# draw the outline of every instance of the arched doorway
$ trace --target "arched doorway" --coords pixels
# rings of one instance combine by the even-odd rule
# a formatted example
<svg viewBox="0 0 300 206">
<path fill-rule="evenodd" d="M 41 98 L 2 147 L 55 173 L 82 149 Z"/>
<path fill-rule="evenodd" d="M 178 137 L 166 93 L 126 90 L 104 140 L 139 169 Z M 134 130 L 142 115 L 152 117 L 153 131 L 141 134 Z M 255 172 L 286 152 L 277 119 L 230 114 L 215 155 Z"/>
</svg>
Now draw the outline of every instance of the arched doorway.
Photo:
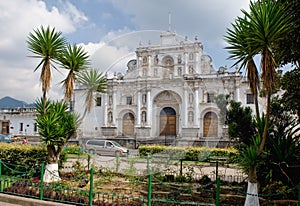
<svg viewBox="0 0 300 206">
<path fill-rule="evenodd" d="M 162 109 L 160 113 L 160 135 L 163 136 L 175 136 L 176 134 L 176 112 L 173 108 L 169 107 L 166 107 Z"/>
<path fill-rule="evenodd" d="M 10 133 L 9 128 L 9 126 L 10 122 L 5 120 L 4 121 L 0 121 L 0 125 L 2 125 L 1 133 L 4 134 L 9 134 Z"/>
<path fill-rule="evenodd" d="M 135 119 L 133 114 L 131 113 L 127 113 L 123 116 L 123 120 L 122 131 L 123 136 L 132 136 L 134 135 L 134 131 Z"/>
<path fill-rule="evenodd" d="M 217 137 L 218 135 L 218 119 L 217 115 L 213 112 L 208 112 L 204 115 L 203 132 L 203 136 L 206 137 Z"/>
</svg>

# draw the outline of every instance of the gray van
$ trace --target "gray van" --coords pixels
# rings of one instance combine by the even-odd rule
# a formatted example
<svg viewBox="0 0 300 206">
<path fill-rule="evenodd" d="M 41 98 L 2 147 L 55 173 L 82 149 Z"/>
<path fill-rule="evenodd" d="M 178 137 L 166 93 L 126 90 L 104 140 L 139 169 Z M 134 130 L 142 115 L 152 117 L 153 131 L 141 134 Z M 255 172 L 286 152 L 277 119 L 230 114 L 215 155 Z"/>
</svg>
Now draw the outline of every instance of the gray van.
<svg viewBox="0 0 300 206">
<path fill-rule="evenodd" d="M 95 154 L 102 155 L 115 156 L 119 155 L 120 156 L 124 156 L 129 153 L 129 151 L 128 149 L 123 147 L 118 143 L 114 141 L 108 140 L 88 140 L 85 145 L 85 151 L 91 154 Z"/>
</svg>

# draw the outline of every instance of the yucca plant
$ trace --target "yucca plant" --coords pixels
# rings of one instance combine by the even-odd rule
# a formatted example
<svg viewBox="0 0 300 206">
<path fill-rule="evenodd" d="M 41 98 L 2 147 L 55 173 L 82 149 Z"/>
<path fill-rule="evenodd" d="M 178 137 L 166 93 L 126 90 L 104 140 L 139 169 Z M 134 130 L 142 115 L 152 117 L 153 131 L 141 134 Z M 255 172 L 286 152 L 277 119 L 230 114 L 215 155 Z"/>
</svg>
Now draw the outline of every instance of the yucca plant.
<svg viewBox="0 0 300 206">
<path fill-rule="evenodd" d="M 292 30 L 292 20 L 291 16 L 287 15 L 287 7 L 285 4 L 281 4 L 277 1 L 267 0 L 258 0 L 260 1 L 250 2 L 250 11 L 242 10 L 244 17 L 242 18 L 237 18 L 232 30 L 228 30 L 227 42 L 231 45 L 227 48 L 236 59 L 239 62 L 247 62 L 242 59 L 250 60 L 249 59 L 257 55 L 261 55 L 261 66 L 263 86 L 266 92 L 266 118 L 263 132 L 261 138 L 261 143 L 257 151 L 257 156 L 261 155 L 263 151 L 267 137 L 269 128 L 270 111 L 271 95 L 274 90 L 274 83 L 276 80 L 276 63 L 280 61 L 274 58 L 276 57 L 274 51 L 279 41 L 283 39 L 290 30 Z M 245 205 L 259 205 L 258 197 L 255 193 L 254 195 L 247 195 Z M 256 188 L 252 190 L 257 192 L 257 182 L 248 181 L 248 188 Z M 249 172 L 249 180 L 254 180 L 257 178 L 251 177 L 252 173 Z M 240 44 L 240 40 L 246 43 L 244 44 Z M 247 52 L 247 57 L 244 56 L 245 52 Z M 250 191 L 247 193 L 251 194 L 254 193 Z M 253 78 L 251 81 L 255 81 Z"/>
<path fill-rule="evenodd" d="M 93 107 L 94 101 L 94 92 L 100 92 L 104 93 L 106 92 L 107 84 L 107 80 L 103 73 L 99 72 L 95 69 L 90 69 L 92 70 L 85 70 L 78 74 L 77 81 L 85 90 L 85 95 L 84 93 L 85 99 L 85 108 L 84 113 L 82 119 L 87 114 L 85 113 L 90 112 L 92 107 Z"/>
<path fill-rule="evenodd" d="M 261 178 L 265 179 L 267 184 L 274 181 L 281 181 L 286 184 L 291 186 L 295 186 L 299 183 L 300 161 L 300 134 L 299 136 L 300 129 L 299 124 L 297 120 L 294 115 L 281 104 L 280 101 L 273 101 L 271 107 L 271 122 L 273 126 L 268 137 L 266 145 L 266 153 L 265 160 L 266 164 L 265 167 L 268 168 L 269 173 L 263 173 Z"/>
<path fill-rule="evenodd" d="M 54 181 L 59 179 L 58 168 L 58 162 L 62 151 L 67 141 L 76 134 L 77 129 L 79 126 L 79 117 L 75 112 L 70 112 L 66 103 L 60 101 L 52 102 L 48 100 L 45 103 L 46 109 L 46 113 L 44 113 L 43 99 L 41 99 L 36 101 L 36 105 L 37 113 L 36 121 L 39 133 L 42 138 L 42 143 L 46 144 L 48 156 L 47 159 L 47 163 L 45 171 L 44 181 L 49 182 Z"/>
<path fill-rule="evenodd" d="M 58 59 L 59 61 L 60 66 L 65 69 L 68 70 L 68 74 L 66 78 L 62 81 L 64 90 L 65 101 L 71 101 L 74 88 L 75 81 L 79 73 L 87 69 L 90 63 L 88 53 L 84 51 L 83 47 L 75 44 L 73 45 L 69 45 L 64 49 L 63 49 L 61 54 Z"/>
<path fill-rule="evenodd" d="M 37 66 L 34 70 L 35 72 L 42 65 L 40 79 L 42 85 L 43 99 L 45 102 L 47 99 L 46 95 L 51 85 L 51 67 L 55 67 L 53 63 L 57 62 L 57 60 L 65 46 L 67 42 L 65 38 L 63 37 L 61 32 L 56 32 L 55 28 L 45 27 L 41 26 L 39 29 L 35 29 L 33 32 L 29 33 L 27 41 L 28 50 L 34 54 L 30 57 L 41 59 L 40 63 Z M 45 104 L 44 109 L 45 111 Z"/>
</svg>

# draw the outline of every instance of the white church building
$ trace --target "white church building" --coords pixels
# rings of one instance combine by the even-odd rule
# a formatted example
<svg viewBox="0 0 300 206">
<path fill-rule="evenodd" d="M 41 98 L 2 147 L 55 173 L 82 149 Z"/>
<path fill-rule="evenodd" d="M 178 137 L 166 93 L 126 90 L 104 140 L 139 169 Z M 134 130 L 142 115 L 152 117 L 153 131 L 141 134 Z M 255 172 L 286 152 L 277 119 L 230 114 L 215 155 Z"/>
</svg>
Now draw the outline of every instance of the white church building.
<svg viewBox="0 0 300 206">
<path fill-rule="evenodd" d="M 216 70 L 212 65 L 212 57 L 203 53 L 203 46 L 196 36 L 193 42 L 187 40 L 179 41 L 176 33 L 169 31 L 161 32 L 159 45 L 150 44 L 146 46 L 139 45 L 135 52 L 137 56 L 126 64 L 127 69 L 125 74 L 119 73 L 108 79 L 106 93 L 95 93 L 95 103 L 91 113 L 86 116 L 80 128 L 81 137 L 92 138 L 134 138 L 138 141 L 171 138 L 184 140 L 211 139 L 226 139 L 227 133 L 224 123 L 220 121 L 219 109 L 213 98 L 221 94 L 230 95 L 230 98 L 254 109 L 253 98 L 248 84 L 239 71 L 228 72 L 226 65 Z M 84 109 L 84 98 L 82 94 L 84 89 L 77 85 L 74 94 L 74 110 L 82 114 Z"/>
</svg>

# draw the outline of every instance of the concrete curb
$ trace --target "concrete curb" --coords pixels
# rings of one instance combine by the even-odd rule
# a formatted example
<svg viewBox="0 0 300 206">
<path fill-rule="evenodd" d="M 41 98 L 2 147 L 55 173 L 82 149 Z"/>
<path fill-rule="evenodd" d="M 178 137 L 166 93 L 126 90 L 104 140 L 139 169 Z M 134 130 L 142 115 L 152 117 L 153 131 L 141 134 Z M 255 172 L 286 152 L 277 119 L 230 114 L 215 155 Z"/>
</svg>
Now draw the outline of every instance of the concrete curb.
<svg viewBox="0 0 300 206">
<path fill-rule="evenodd" d="M 8 204 L 6 205 L 23 206 L 69 206 L 72 204 L 65 204 L 56 202 L 46 201 L 31 198 L 27 198 L 14 195 L 11 195 L 0 193 L 0 205 L 3 206 L 5 206 L 7 202 Z"/>
</svg>

